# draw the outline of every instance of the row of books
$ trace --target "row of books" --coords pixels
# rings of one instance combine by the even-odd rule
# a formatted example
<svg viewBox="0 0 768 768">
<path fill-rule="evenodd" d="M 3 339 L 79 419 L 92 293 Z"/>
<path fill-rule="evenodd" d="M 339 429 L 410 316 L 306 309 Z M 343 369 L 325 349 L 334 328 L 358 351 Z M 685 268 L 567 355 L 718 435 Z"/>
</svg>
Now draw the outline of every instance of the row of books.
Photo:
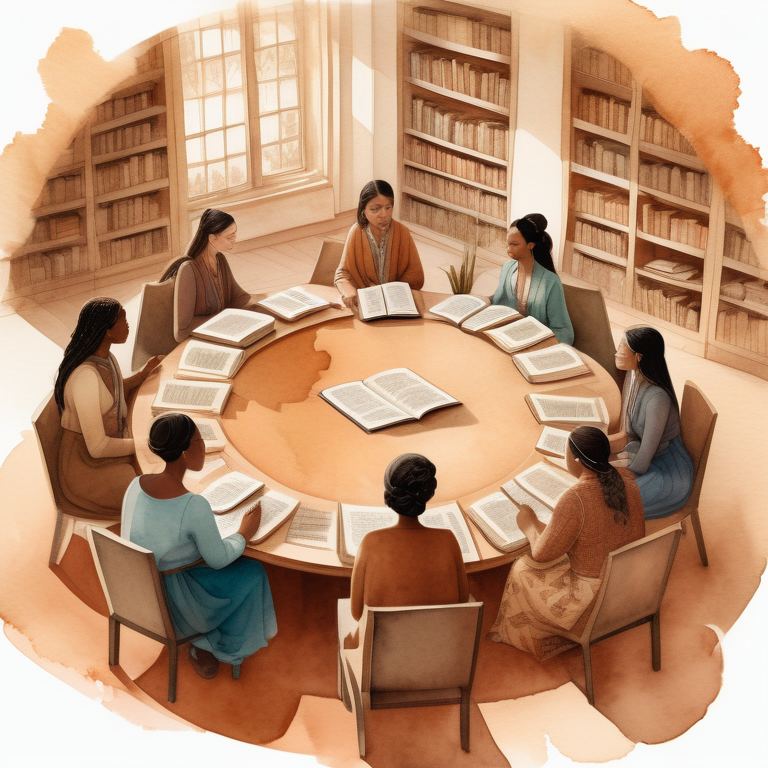
<svg viewBox="0 0 768 768">
<path fill-rule="evenodd" d="M 589 90 L 584 90 L 579 95 L 576 110 L 576 117 L 592 124 L 620 133 L 627 133 L 631 106 L 629 102 Z"/>
<path fill-rule="evenodd" d="M 589 214 L 627 226 L 629 225 L 629 201 L 626 195 L 610 192 L 600 187 L 579 188 L 575 193 L 574 206 L 576 211 Z"/>
<path fill-rule="evenodd" d="M 664 192 L 704 205 L 709 205 L 710 199 L 710 179 L 708 174 L 685 169 L 679 166 L 660 163 L 648 163 L 641 160 L 640 164 L 638 181 L 640 185 Z"/>
<path fill-rule="evenodd" d="M 578 138 L 575 146 L 574 163 L 623 179 L 629 179 L 630 162 L 628 148 L 612 142 L 582 138 Z"/>
<path fill-rule="evenodd" d="M 454 144 L 505 160 L 507 156 L 508 128 L 505 124 L 471 117 L 439 106 L 415 96 L 412 100 L 412 129 Z"/>
<path fill-rule="evenodd" d="M 723 256 L 754 266 L 758 266 L 758 260 L 751 243 L 745 236 L 747 235 L 732 227 L 726 225 L 724 241 L 724 247 Z"/>
<path fill-rule="evenodd" d="M 605 295 L 616 301 L 623 301 L 626 273 L 624 269 L 606 262 L 593 258 L 576 250 L 573 251 L 571 271 L 574 275 L 600 287 Z"/>
<path fill-rule="evenodd" d="M 762 308 L 768 307 L 768 288 L 763 280 L 746 280 L 742 279 L 729 281 L 721 284 L 720 293 L 724 296 L 753 304 Z"/>
<path fill-rule="evenodd" d="M 727 308 L 721 304 L 718 312 L 715 337 L 719 340 L 762 355 L 768 355 L 768 318 L 752 314 L 744 310 L 733 308 Z"/>
<path fill-rule="evenodd" d="M 45 206 L 54 204 L 58 204 L 81 199 L 85 196 L 85 187 L 82 174 L 72 174 L 48 179 L 43 188 L 40 205 Z"/>
<path fill-rule="evenodd" d="M 136 64 L 138 73 L 150 72 L 163 67 L 164 63 L 162 44 L 158 44 L 150 47 L 145 53 L 136 57 Z"/>
<path fill-rule="evenodd" d="M 127 96 L 108 100 L 97 106 L 96 111 L 96 123 L 98 124 L 122 117 L 155 106 L 154 99 L 153 84 L 147 84 L 146 90 Z"/>
<path fill-rule="evenodd" d="M 152 124 L 148 122 L 141 122 L 122 128 L 95 135 L 92 139 L 92 150 L 94 155 L 103 155 L 139 146 L 150 142 L 155 138 L 164 138 L 152 135 Z"/>
<path fill-rule="evenodd" d="M 37 243 L 80 235 L 84 235 L 84 223 L 78 213 L 68 215 L 54 216 L 45 218 L 37 219 L 31 236 L 28 242 Z"/>
<path fill-rule="evenodd" d="M 510 86 L 509 79 L 494 71 L 483 70 L 467 61 L 461 61 L 454 58 L 450 59 L 429 51 L 412 51 L 409 57 L 411 77 L 468 96 L 492 103 L 505 108 L 509 107 Z"/>
<path fill-rule="evenodd" d="M 406 6 L 405 26 L 447 41 L 507 56 L 511 55 L 511 30 L 461 16 L 438 12 L 432 9 L 423 7 L 413 8 Z"/>
<path fill-rule="evenodd" d="M 485 192 L 473 187 L 416 169 L 410 166 L 405 166 L 405 181 L 406 185 L 431 196 L 437 197 L 450 203 L 501 219 L 506 221 L 506 198 Z"/>
<path fill-rule="evenodd" d="M 98 234 L 102 234 L 153 221 L 161 218 L 161 210 L 157 192 L 131 198 L 122 199 L 109 204 L 99 205 L 96 209 L 96 225 Z"/>
<path fill-rule="evenodd" d="M 478 246 L 500 254 L 506 253 L 507 241 L 507 229 L 479 221 L 476 230 L 476 242 Z"/>
<path fill-rule="evenodd" d="M 695 217 L 673 209 L 669 209 L 657 204 L 645 203 L 642 207 L 642 231 L 647 234 L 688 245 L 702 250 L 706 248 L 708 233 L 708 226 Z"/>
<path fill-rule="evenodd" d="M 694 294 L 684 290 L 672 287 L 663 288 L 652 282 L 636 278 L 634 287 L 633 306 L 645 313 L 692 331 L 698 331 L 701 307 L 700 294 Z"/>
<path fill-rule="evenodd" d="M 155 180 L 166 178 L 168 174 L 167 155 L 165 151 L 156 151 L 132 156 L 119 162 L 97 166 L 94 176 L 97 196 L 103 194 L 127 188 Z"/>
<path fill-rule="evenodd" d="M 104 241 L 99 244 L 101 266 L 106 267 L 152 255 L 163 253 L 169 250 L 168 231 L 166 227 L 127 237 Z"/>
<path fill-rule="evenodd" d="M 621 258 L 627 258 L 628 254 L 629 237 L 626 233 L 602 227 L 576 218 L 574 236 L 574 242 L 601 250 Z"/>
<path fill-rule="evenodd" d="M 682 135 L 678 129 L 654 112 L 647 110 L 642 110 L 640 121 L 640 140 L 668 148 L 686 154 L 697 156 L 690 142 Z"/>
<path fill-rule="evenodd" d="M 435 145 L 406 134 L 404 144 L 404 154 L 406 159 L 435 169 L 504 191 L 506 190 L 507 176 L 506 169 L 452 153 Z"/>
<path fill-rule="evenodd" d="M 402 217 L 407 221 L 430 229 L 439 233 L 466 243 L 475 243 L 475 219 L 466 214 L 455 212 L 417 200 L 406 195 L 403 199 L 402 208 Z"/>
<path fill-rule="evenodd" d="M 632 83 L 632 76 L 630 71 L 627 67 L 610 55 L 597 49 L 589 47 L 584 47 L 574 57 L 574 65 L 576 69 L 584 73 L 630 87 Z"/>
<path fill-rule="evenodd" d="M 14 286 L 23 287 L 41 282 L 73 275 L 85 271 L 89 268 L 87 246 L 72 246 L 64 249 L 34 254 L 17 258 L 11 261 L 12 278 Z"/>
</svg>

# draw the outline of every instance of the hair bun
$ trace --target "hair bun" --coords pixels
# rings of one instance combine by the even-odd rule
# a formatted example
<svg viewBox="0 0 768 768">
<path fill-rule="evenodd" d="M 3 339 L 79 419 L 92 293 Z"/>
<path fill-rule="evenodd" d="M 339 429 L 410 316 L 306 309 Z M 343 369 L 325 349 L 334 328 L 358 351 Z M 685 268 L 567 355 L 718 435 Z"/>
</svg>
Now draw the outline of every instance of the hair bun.
<svg viewBox="0 0 768 768">
<path fill-rule="evenodd" d="M 548 220 L 543 214 L 537 213 L 531 213 L 533 214 L 528 214 L 522 217 L 532 224 L 538 233 L 542 233 L 545 232 L 548 225 Z"/>
</svg>

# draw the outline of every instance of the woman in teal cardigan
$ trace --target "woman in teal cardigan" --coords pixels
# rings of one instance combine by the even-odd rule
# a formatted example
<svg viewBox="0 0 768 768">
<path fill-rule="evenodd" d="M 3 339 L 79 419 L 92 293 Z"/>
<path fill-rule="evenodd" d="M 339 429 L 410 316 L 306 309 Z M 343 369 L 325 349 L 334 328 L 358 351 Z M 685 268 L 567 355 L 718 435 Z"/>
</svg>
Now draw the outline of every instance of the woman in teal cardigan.
<svg viewBox="0 0 768 768">
<path fill-rule="evenodd" d="M 562 284 L 555 271 L 552 256 L 552 239 L 546 231 L 547 219 L 541 214 L 529 214 L 511 223 L 507 240 L 507 254 L 512 260 L 502 267 L 499 284 L 491 302 L 496 305 L 505 305 L 518 310 L 521 314 L 533 317 L 549 327 L 560 343 L 573 344 L 574 333 L 567 309 Z"/>
</svg>

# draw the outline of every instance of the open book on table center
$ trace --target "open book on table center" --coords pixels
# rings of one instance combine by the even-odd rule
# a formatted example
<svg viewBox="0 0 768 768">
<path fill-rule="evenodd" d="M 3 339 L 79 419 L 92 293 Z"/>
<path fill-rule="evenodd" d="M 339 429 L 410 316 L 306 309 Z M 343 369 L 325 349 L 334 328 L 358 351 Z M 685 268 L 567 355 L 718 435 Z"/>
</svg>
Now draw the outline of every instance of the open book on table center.
<svg viewBox="0 0 768 768">
<path fill-rule="evenodd" d="M 360 318 L 365 321 L 387 317 L 402 318 L 409 318 L 420 317 L 420 313 L 415 303 L 410 285 L 404 282 L 390 282 L 379 285 L 358 289 L 358 298 Z"/>
</svg>

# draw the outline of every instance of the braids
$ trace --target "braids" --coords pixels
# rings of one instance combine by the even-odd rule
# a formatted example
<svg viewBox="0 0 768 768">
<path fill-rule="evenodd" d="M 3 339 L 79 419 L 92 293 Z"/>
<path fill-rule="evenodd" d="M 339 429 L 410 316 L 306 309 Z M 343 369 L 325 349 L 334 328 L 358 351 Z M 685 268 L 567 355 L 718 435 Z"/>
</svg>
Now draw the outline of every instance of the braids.
<svg viewBox="0 0 768 768">
<path fill-rule="evenodd" d="M 511 222 L 510 228 L 516 228 L 527 243 L 534 243 L 533 253 L 534 259 L 543 267 L 556 274 L 552 256 L 553 244 L 552 238 L 546 230 L 548 222 L 544 214 L 532 213 Z"/>
<path fill-rule="evenodd" d="M 117 300 L 105 297 L 98 297 L 88 301 L 81 309 L 76 327 L 64 352 L 64 356 L 57 372 L 54 388 L 54 397 L 60 414 L 64 406 L 64 389 L 67 381 L 74 370 L 98 349 L 106 333 L 116 322 L 122 307 Z"/>
</svg>

